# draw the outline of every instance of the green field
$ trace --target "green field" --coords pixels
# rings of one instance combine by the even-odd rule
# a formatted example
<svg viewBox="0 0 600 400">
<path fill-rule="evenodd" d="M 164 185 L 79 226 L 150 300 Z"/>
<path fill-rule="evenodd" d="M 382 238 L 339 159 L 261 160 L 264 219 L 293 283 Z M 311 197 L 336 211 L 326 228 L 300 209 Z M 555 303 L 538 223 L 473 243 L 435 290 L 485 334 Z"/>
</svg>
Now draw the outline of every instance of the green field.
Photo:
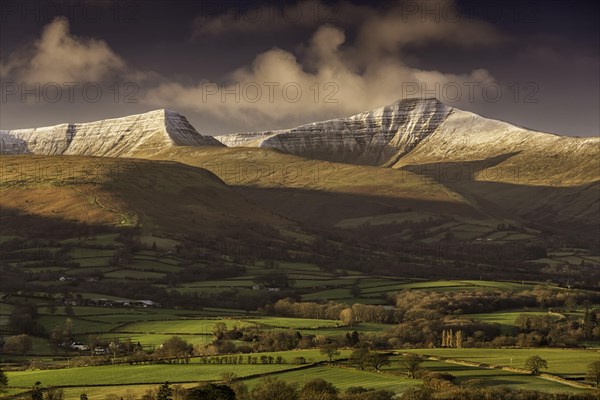
<svg viewBox="0 0 600 400">
<path fill-rule="evenodd" d="M 44 271 L 47 276 L 35 278 L 36 292 L 21 291 L 2 298 L 0 305 L 0 322 L 7 335 L 13 334 L 8 326 L 8 316 L 18 302 L 35 302 L 38 306 L 40 324 L 47 333 L 71 319 L 73 326 L 73 340 L 90 343 L 99 337 L 104 347 L 113 341 L 140 343 L 145 351 L 152 351 L 176 334 L 203 351 L 214 351 L 217 346 L 201 349 L 215 340 L 213 329 L 218 322 L 224 322 L 229 331 L 237 327 L 245 328 L 243 342 L 237 335 L 231 342 L 244 352 L 252 348 L 278 348 L 263 346 L 261 334 L 297 331 L 309 346 L 319 346 L 329 337 L 343 337 L 356 329 L 363 343 L 376 340 L 375 334 L 384 332 L 393 345 L 390 336 L 400 334 L 396 324 L 361 323 L 346 327 L 337 319 L 274 317 L 269 307 L 252 311 L 218 308 L 201 308 L 205 304 L 228 304 L 203 302 L 203 297 L 247 296 L 251 299 L 271 295 L 266 287 L 254 287 L 264 274 L 281 273 L 292 279 L 291 288 L 279 288 L 283 296 L 322 303 L 331 300 L 347 305 L 360 304 L 394 305 L 392 294 L 407 290 L 426 292 L 425 296 L 435 298 L 436 292 L 465 292 L 506 291 L 510 293 L 542 287 L 553 288 L 552 284 L 524 281 L 520 282 L 465 279 L 426 279 L 407 276 L 390 277 L 354 271 L 321 269 L 314 263 L 286 261 L 268 262 L 261 259 L 242 261 L 229 257 L 221 263 L 240 275 L 228 277 L 210 270 L 210 262 L 179 259 L 177 241 L 144 234 L 141 240 L 148 248 L 138 248 L 125 263 L 114 265 L 115 249 L 96 249 L 97 245 L 111 246 L 116 235 L 104 235 L 96 238 L 72 241 L 71 261 L 80 264 L 55 264 L 44 266 L 23 263 L 20 267 L 32 274 Z M 285 357 L 287 364 L 204 364 L 199 357 L 192 358 L 190 364 L 110 365 L 93 367 L 61 368 L 70 363 L 66 357 L 89 355 L 53 349 L 47 337 L 34 337 L 32 349 L 27 356 L 12 355 L 6 364 L 22 361 L 23 369 L 31 358 L 43 361 L 50 369 L 8 372 L 12 394 L 16 387 L 29 389 L 36 380 L 48 385 L 65 387 L 68 398 L 77 398 L 84 390 L 93 399 L 104 399 L 108 393 L 124 394 L 128 389 L 139 395 L 148 388 L 165 381 L 190 385 L 200 381 L 218 381 L 222 372 L 233 372 L 252 388 L 260 383 L 259 374 L 273 374 L 298 385 L 315 378 L 326 379 L 342 390 L 352 386 L 387 389 L 400 393 L 422 381 L 405 378 L 397 355 L 392 357 L 392 365 L 379 372 L 358 370 L 342 359 L 349 356 L 351 350 L 345 349 L 335 363 L 310 365 L 305 368 L 291 362 L 296 357 L 305 357 L 309 364 L 326 360 L 317 349 L 251 354 L 254 358 L 266 354 Z M 530 355 L 539 355 L 548 361 L 548 372 L 567 378 L 582 380 L 588 364 L 600 359 L 600 352 L 577 350 L 540 349 L 428 349 L 407 350 L 435 357 L 521 368 Z M 118 292 L 104 290 L 114 296 L 94 292 L 94 285 L 85 285 L 83 294 L 73 291 L 71 299 L 92 299 L 97 302 L 82 301 L 78 304 L 103 304 L 99 299 L 118 300 L 111 306 L 73 306 L 74 315 L 67 317 L 62 297 L 70 292 L 73 281 L 58 281 L 61 275 L 86 278 L 91 272 L 109 284 L 127 281 L 154 289 L 199 295 L 195 306 L 176 308 L 143 308 L 134 304 L 123 306 L 123 302 L 133 300 L 118 296 Z M 425 361 L 422 366 L 428 370 L 452 373 L 459 385 L 471 380 L 482 380 L 483 386 L 504 386 L 558 392 L 577 392 L 582 390 L 526 374 L 498 369 L 461 365 L 440 359 Z M 528 240 L 533 235 L 518 229 L 514 231 L 496 231 L 496 221 L 489 225 L 465 218 L 444 223 L 426 240 L 443 238 L 449 231 L 459 240 Z M 442 316 L 440 322 L 453 324 L 464 318 L 499 325 L 504 332 L 512 332 L 518 315 L 555 315 L 542 308 L 523 308 L 484 313 Z M 559 264 L 571 264 L 596 260 L 583 250 L 566 250 L 548 254 L 548 259 Z M 582 312 L 563 307 L 568 318 L 574 321 L 583 317 Z M 185 273 L 187 268 L 198 270 L 182 282 L 173 279 L 177 273 Z M 423 215 L 407 213 L 405 220 L 412 218 L 419 222 Z M 52 301 L 59 306 L 51 315 L 47 307 Z M 114 361 L 121 362 L 130 356 L 123 351 Z M 54 252 L 61 248 L 55 244 L 41 248 Z M 354 298 L 351 290 L 355 285 L 361 289 Z M 389 223 L 384 217 L 368 223 Z M 215 279 L 203 279 L 204 271 Z M 49 297 L 43 288 L 53 288 Z M 345 221 L 351 226 L 359 221 Z M 170 307 L 181 307 L 174 301 Z"/>
<path fill-rule="evenodd" d="M 289 382 L 294 382 L 301 386 L 312 379 L 321 378 L 332 383 L 341 390 L 354 386 L 361 386 L 372 389 L 383 389 L 401 393 L 411 386 L 418 385 L 421 381 L 408 379 L 389 373 L 379 373 L 332 366 L 319 366 L 300 370 L 295 369 L 275 371 L 275 376 Z M 139 385 L 114 386 L 70 387 L 64 389 L 66 399 L 78 398 L 81 393 L 87 393 L 90 400 L 104 400 L 109 393 L 125 398 L 127 394 L 133 394 L 139 398 L 147 389 L 155 388 L 156 385 Z M 263 378 L 248 378 L 240 380 L 251 389 L 260 384 Z M 181 385 L 187 388 L 197 385 L 196 383 L 185 383 Z M 19 393 L 15 388 L 14 393 Z"/>
<path fill-rule="evenodd" d="M 53 370 L 15 372 L 7 373 L 12 387 L 30 387 L 37 381 L 43 382 L 44 385 L 61 386 L 102 385 L 121 384 L 160 383 L 168 381 L 175 383 L 180 382 L 193 382 L 215 380 L 220 379 L 220 374 L 226 371 L 230 371 L 241 377 L 256 374 L 282 370 L 297 367 L 293 364 L 249 365 L 205 365 L 195 362 L 188 365 L 182 364 L 142 365 L 133 366 L 123 365 L 87 367 Z"/>
<path fill-rule="evenodd" d="M 126 333 L 116 332 L 114 333 L 104 333 L 92 336 L 95 338 L 99 338 L 110 342 L 116 340 L 123 342 L 124 341 L 129 340 L 133 343 L 140 343 L 145 349 L 150 348 L 156 348 L 175 335 L 169 334 L 154 334 L 134 333 L 128 332 Z M 188 334 L 184 335 L 178 334 L 186 341 L 193 345 L 203 345 L 210 344 L 214 338 L 210 335 L 201 335 L 203 334 L 194 335 Z M 86 338 L 79 336 L 85 341 Z"/>
<path fill-rule="evenodd" d="M 543 371 L 558 375 L 567 378 L 580 378 L 586 375 L 587 365 L 595 361 L 600 361 L 600 351 L 596 350 L 552 349 L 547 348 L 533 349 L 479 349 L 467 348 L 465 349 L 442 349 L 408 350 L 405 352 L 412 352 L 429 355 L 476 362 L 508 367 L 524 368 L 526 359 L 534 355 L 538 355 L 548 362 L 548 369 Z"/>
<path fill-rule="evenodd" d="M 464 384 L 471 380 L 475 380 L 479 381 L 478 385 L 487 387 L 500 386 L 506 386 L 516 389 L 535 390 L 558 393 L 572 392 L 576 393 L 583 392 L 589 392 L 584 389 L 579 389 L 562 384 L 526 374 L 496 369 L 489 369 L 453 364 L 437 361 L 428 361 L 422 363 L 421 367 L 429 371 L 448 373 L 456 377 L 455 383 L 458 385 Z M 397 364 L 385 370 L 394 373 L 402 374 L 403 370 Z"/>
<path fill-rule="evenodd" d="M 419 380 L 407 379 L 399 361 L 401 355 L 391 357 L 392 365 L 383 368 L 381 372 L 363 371 L 347 366 L 345 362 L 319 365 L 305 369 L 294 370 L 300 366 L 293 364 L 258 364 L 254 365 L 240 364 L 234 365 L 202 364 L 198 358 L 193 358 L 189 364 L 119 365 L 35 371 L 8 372 L 11 387 L 28 388 L 37 380 L 47 385 L 68 387 L 67 393 L 81 393 L 85 391 L 93 398 L 110 393 L 130 391 L 141 393 L 152 384 L 158 384 L 168 380 L 173 383 L 192 383 L 202 381 L 219 380 L 222 372 L 233 372 L 251 388 L 260 383 L 260 378 L 251 378 L 253 374 L 274 373 L 282 379 L 300 384 L 316 378 L 326 379 L 342 390 L 352 386 L 385 389 L 401 393 L 409 387 L 420 384 Z M 526 358 L 532 355 L 539 355 L 548 361 L 549 367 L 548 372 L 564 377 L 580 379 L 585 373 L 587 363 L 600 359 L 600 353 L 595 351 L 544 349 L 417 349 L 402 351 L 461 360 L 507 366 L 522 367 Z M 420 366 L 426 370 L 449 373 L 457 377 L 456 384 L 466 383 L 471 380 L 479 380 L 483 386 L 500 386 L 552 392 L 582 392 L 586 391 L 539 377 L 517 372 L 482 367 L 462 365 L 436 360 L 427 360 Z M 252 356 L 269 355 L 276 356 L 281 355 L 288 362 L 299 356 L 305 357 L 308 362 L 324 361 L 324 356 L 317 350 L 294 350 L 282 352 L 257 353 Z M 81 387 L 107 384 L 106 388 Z M 345 350 L 338 358 L 348 357 L 349 351 Z M 110 385 L 132 385 L 125 387 L 110 387 Z"/>
<path fill-rule="evenodd" d="M 534 316 L 551 316 L 557 319 L 561 319 L 561 316 L 556 314 L 549 314 L 548 312 L 536 311 L 516 311 L 512 312 L 494 312 L 482 314 L 465 314 L 464 317 L 487 323 L 498 324 L 500 325 L 504 332 L 508 332 L 514 328 L 516 319 L 521 315 Z"/>
<path fill-rule="evenodd" d="M 421 381 L 404 378 L 390 373 L 379 373 L 371 371 L 363 371 L 356 369 L 337 366 L 322 366 L 298 371 L 289 371 L 277 374 L 279 378 L 302 385 L 312 379 L 320 378 L 332 383 L 342 391 L 350 387 L 362 386 L 366 388 L 391 390 L 397 393 L 401 393 L 411 386 L 419 385 Z M 259 384 L 261 380 L 258 378 L 243 380 L 249 387 L 253 387 Z"/>
<path fill-rule="evenodd" d="M 155 389 L 158 385 L 141 385 L 136 385 L 99 386 L 70 387 L 64 388 L 65 399 L 69 400 L 72 399 L 79 399 L 82 393 L 86 393 L 89 400 L 105 400 L 108 395 L 115 395 L 119 398 L 140 398 L 148 389 Z M 186 383 L 188 384 L 182 384 L 185 388 L 196 386 L 197 384 Z M 22 388 L 21 390 L 15 390 L 15 393 L 22 392 Z"/>
<path fill-rule="evenodd" d="M 42 382 L 46 385 L 57 386 L 72 386 L 95 385 L 155 383 L 161 383 L 167 380 L 174 383 L 181 382 L 192 382 L 216 380 L 220 379 L 220 374 L 227 371 L 233 372 L 239 377 L 297 368 L 299 366 L 291 363 L 294 357 L 304 357 L 309 363 L 326 360 L 318 350 L 295 350 L 291 351 L 262 353 L 253 354 L 253 356 L 269 355 L 274 357 L 281 356 L 289 363 L 283 364 L 217 364 L 201 364 L 198 358 L 193 358 L 189 364 L 125 365 L 127 364 L 50 370 L 7 372 L 11 387 L 29 387 L 36 381 Z M 341 356 L 348 356 L 349 352 L 344 350 Z"/>
<path fill-rule="evenodd" d="M 121 269 L 113 272 L 107 273 L 103 275 L 107 278 L 128 279 L 134 279 L 132 280 L 141 279 L 146 280 L 159 279 L 164 277 L 164 273 L 153 272 L 145 271 L 141 271 L 133 269 Z"/>
<path fill-rule="evenodd" d="M 232 329 L 237 325 L 246 326 L 250 325 L 239 320 L 233 319 L 191 319 L 187 320 L 153 321 L 126 324 L 118 330 L 122 332 L 147 333 L 193 334 L 211 334 L 212 330 L 216 323 L 221 322 L 225 323 L 228 329 Z"/>
<path fill-rule="evenodd" d="M 212 332 L 216 323 L 221 322 L 225 323 L 228 330 L 238 327 L 254 327 L 259 331 L 284 331 L 293 330 L 298 331 L 303 335 L 322 335 L 329 336 L 342 335 L 354 329 L 360 333 L 379 332 L 392 327 L 390 324 L 362 323 L 352 327 L 343 326 L 340 321 L 334 320 L 290 318 L 282 317 L 257 317 L 251 318 L 243 317 L 233 318 L 205 319 L 155 320 L 124 324 L 108 333 L 100 335 L 101 338 L 110 339 L 118 338 L 122 340 L 129 339 L 135 342 L 139 341 L 143 345 L 157 346 L 164 342 L 172 335 L 181 335 L 186 340 L 193 344 L 209 344 L 213 339 Z M 114 320 L 117 315 L 109 318 Z"/>
</svg>

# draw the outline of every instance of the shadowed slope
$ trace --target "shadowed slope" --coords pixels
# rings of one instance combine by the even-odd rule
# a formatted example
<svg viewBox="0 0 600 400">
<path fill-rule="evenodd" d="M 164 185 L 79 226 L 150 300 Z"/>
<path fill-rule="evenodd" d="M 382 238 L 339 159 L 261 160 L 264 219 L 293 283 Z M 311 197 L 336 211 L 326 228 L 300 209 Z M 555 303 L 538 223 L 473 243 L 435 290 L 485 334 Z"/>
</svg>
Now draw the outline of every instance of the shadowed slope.
<svg viewBox="0 0 600 400">
<path fill-rule="evenodd" d="M 425 176 L 468 199 L 471 204 L 493 215 L 509 215 L 542 225 L 551 225 L 555 227 L 580 231 L 583 229 L 597 236 L 600 223 L 600 180 L 574 185 L 542 185 L 520 184 L 522 180 L 526 182 L 532 179 L 528 176 L 520 177 L 521 170 L 515 166 L 513 159 L 522 155 L 517 152 L 502 155 L 483 160 L 409 165 L 402 167 L 403 170 Z"/>
<path fill-rule="evenodd" d="M 428 178 L 406 171 L 353 165 L 306 159 L 267 149 L 237 148 L 181 148 L 168 149 L 154 156 L 158 159 L 176 160 L 183 163 L 197 166 L 210 170 L 226 182 L 247 194 L 262 206 L 293 219 L 328 225 L 333 225 L 343 219 L 359 216 L 385 214 L 399 209 L 414 208 L 436 213 L 466 215 L 484 219 L 484 214 L 472 207 L 467 200 Z"/>
<path fill-rule="evenodd" d="M 197 148 L 182 147 L 163 151 L 154 157 L 176 161 L 209 169 L 230 185 L 234 185 L 262 206 L 295 220 L 330 226 L 344 219 L 388 214 L 407 209 L 436 214 L 467 216 L 480 219 L 520 219 L 524 222 L 554 225 L 573 221 L 572 230 L 582 225 L 592 226 L 599 219 L 598 207 L 600 196 L 597 183 L 568 186 L 532 185 L 520 182 L 519 169 L 497 169 L 522 154 L 518 152 L 503 154 L 488 159 L 451 163 L 437 163 L 409 165 L 396 169 L 361 166 L 307 159 L 285 154 L 274 150 L 246 148 Z M 514 183 L 493 182 L 480 179 L 484 176 L 492 176 L 497 180 L 497 174 L 513 174 L 509 177 Z"/>
</svg>

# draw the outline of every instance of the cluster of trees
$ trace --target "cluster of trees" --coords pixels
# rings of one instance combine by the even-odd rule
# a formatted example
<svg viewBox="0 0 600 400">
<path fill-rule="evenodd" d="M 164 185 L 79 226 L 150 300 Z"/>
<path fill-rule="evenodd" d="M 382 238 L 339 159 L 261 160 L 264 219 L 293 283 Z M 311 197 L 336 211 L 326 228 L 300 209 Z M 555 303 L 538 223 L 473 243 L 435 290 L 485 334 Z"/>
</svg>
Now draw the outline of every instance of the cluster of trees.
<svg viewBox="0 0 600 400">
<path fill-rule="evenodd" d="M 265 312 L 272 313 L 283 316 L 303 318 L 339 319 L 347 325 L 359 322 L 388 323 L 394 323 L 399 322 L 400 315 L 394 310 L 386 308 L 380 305 L 375 305 L 355 304 L 350 307 L 342 304 L 331 302 L 323 304 L 311 302 L 297 302 L 289 298 L 279 300 L 270 307 L 265 308 Z M 347 317 L 341 318 L 343 312 Z M 347 316 L 351 314 L 351 318 Z"/>
<path fill-rule="evenodd" d="M 39 322 L 39 313 L 36 305 L 32 303 L 27 302 L 25 303 L 18 303 L 14 305 L 9 317 L 9 323 L 13 331 L 18 334 L 39 335 L 43 335 L 45 332 L 43 327 Z"/>
<path fill-rule="evenodd" d="M 442 292 L 411 290 L 405 290 L 393 296 L 394 309 L 373 305 L 355 304 L 350 307 L 338 303 L 330 302 L 324 304 L 311 302 L 298 302 L 289 298 L 281 299 L 263 310 L 267 313 L 299 318 L 311 318 L 340 319 L 344 322 L 351 322 L 399 323 L 421 319 L 437 319 L 447 315 L 459 315 L 471 313 L 483 313 L 510 309 L 543 307 L 575 307 L 586 302 L 600 301 L 600 295 L 591 299 L 587 293 L 548 289 L 544 287 L 537 287 L 533 290 L 514 291 L 504 290 L 457 291 Z M 589 315 L 590 323 L 595 323 L 596 315 Z M 340 317 L 344 312 L 344 318 Z"/>
<path fill-rule="evenodd" d="M 442 347 L 457 348 L 461 348 L 463 341 L 463 331 L 461 330 L 454 332 L 452 328 L 448 330 L 442 330 Z"/>
<path fill-rule="evenodd" d="M 269 272 L 269 273 L 256 276 L 252 281 L 258 285 L 263 286 L 269 288 L 289 288 L 293 286 L 294 280 L 289 278 L 288 275 L 282 272 Z"/>
<path fill-rule="evenodd" d="M 554 307 L 573 307 L 582 304 L 586 301 L 590 302 L 600 298 L 596 296 L 591 297 L 586 293 L 574 291 L 571 292 L 557 289 L 549 289 L 545 287 L 537 287 L 532 290 L 515 291 L 505 290 L 492 290 L 441 292 L 410 290 L 402 291 L 395 296 L 395 305 L 401 311 L 403 320 L 417 318 L 428 312 L 434 312 L 440 315 L 457 315 L 471 313 L 483 313 L 509 309 L 515 309 L 528 307 L 532 308 L 537 307 L 545 308 Z"/>
<path fill-rule="evenodd" d="M 424 347 L 461 347 L 465 348 L 482 347 L 492 347 L 497 348 L 514 346 L 523 347 L 542 347 L 546 346 L 559 347 L 579 347 L 585 340 L 585 324 L 566 318 L 561 319 L 555 316 L 541 316 L 537 317 L 523 316 L 520 320 L 543 321 L 547 329 L 533 329 L 531 324 L 528 329 L 515 328 L 512 332 L 502 332 L 499 325 L 480 322 L 464 318 L 443 321 L 434 316 L 425 314 L 424 318 L 400 323 L 392 329 L 382 333 L 363 338 L 363 340 L 370 340 L 371 344 L 379 348 Z M 594 335 L 592 340 L 598 340 L 598 336 Z M 599 331 L 596 327 L 594 332 Z M 450 331 L 454 332 L 451 336 Z"/>
<path fill-rule="evenodd" d="M 1 369 L 0 370 L 0 392 L 4 391 L 7 386 L 8 386 L 8 377 L 7 377 L 5 372 Z"/>
<path fill-rule="evenodd" d="M 340 312 L 346 307 L 343 305 L 338 303 L 330 302 L 323 304 L 312 302 L 297 302 L 290 298 L 285 298 L 279 300 L 273 304 L 268 306 L 263 310 L 267 313 L 270 313 L 278 315 L 299 318 L 305 318 L 338 319 Z"/>
<path fill-rule="evenodd" d="M 401 398 L 403 400 L 477 400 L 481 399 L 492 400 L 594 400 L 598 398 L 596 394 L 562 394 L 541 392 L 526 390 L 519 390 L 502 387 L 492 388 L 464 387 L 450 387 L 446 386 L 438 389 L 426 386 L 409 389 Z"/>
<path fill-rule="evenodd" d="M 558 307 L 575 308 L 590 301 L 584 293 L 538 288 L 517 292 L 494 290 L 459 292 L 432 292 L 405 290 L 394 296 L 396 309 L 389 309 L 379 306 L 356 304 L 350 307 L 331 302 L 324 304 L 305 302 L 296 302 L 290 298 L 280 300 L 267 310 L 280 315 L 303 318 L 337 318 L 346 326 L 351 326 L 364 322 L 396 323 L 395 327 L 379 335 L 372 335 L 362 340 L 369 340 L 372 346 L 380 348 L 416 346 L 471 347 L 491 346 L 495 347 L 514 346 L 531 347 L 535 346 L 576 347 L 583 341 L 600 339 L 600 312 L 586 307 L 583 323 L 574 318 L 559 318 L 555 315 L 539 316 L 524 315 L 517 320 L 517 328 L 508 334 L 503 333 L 498 325 L 481 322 L 461 317 L 465 313 L 480 313 L 526 307 Z M 452 319 L 444 318 L 451 315 Z"/>
<path fill-rule="evenodd" d="M 189 364 L 189 360 L 193 353 L 194 348 L 190 343 L 178 336 L 174 336 L 162 343 L 155 351 L 155 357 L 161 359 L 168 359 L 176 361 L 178 363 L 184 362 Z"/>
<path fill-rule="evenodd" d="M 395 397 L 392 391 L 367 389 L 362 387 L 352 387 L 342 391 L 329 382 L 319 378 L 311 380 L 300 386 L 295 383 L 290 383 L 275 377 L 267 376 L 250 391 L 245 384 L 238 382 L 230 382 L 234 376 L 230 375 L 221 383 L 211 383 L 198 386 L 185 391 L 177 390 L 167 382 L 155 389 L 150 389 L 142 396 L 140 400 L 391 400 Z"/>
<path fill-rule="evenodd" d="M 372 369 L 379 372 L 382 367 L 391 365 L 388 354 L 373 352 L 366 347 L 360 347 L 352 352 L 350 356 L 350 361 L 353 365 L 362 370 Z"/>
<path fill-rule="evenodd" d="M 516 345 L 524 347 L 552 346 L 557 347 L 576 347 L 581 343 L 585 341 L 594 341 L 600 339 L 600 312 L 586 307 L 584 315 L 583 321 L 575 320 L 564 318 L 560 315 L 527 315 L 523 314 L 516 319 L 515 324 L 518 330 L 515 343 Z"/>
<path fill-rule="evenodd" d="M 245 353 L 249 353 L 253 351 L 250 347 L 237 346 L 232 342 L 225 340 L 214 344 L 203 346 L 199 345 L 195 347 L 184 339 L 177 336 L 173 336 L 162 344 L 151 353 L 136 348 L 129 352 L 126 361 L 132 365 L 138 364 L 161 363 L 189 363 L 192 356 L 200 356 L 199 362 L 205 364 L 262 364 L 283 364 L 288 362 L 281 356 L 261 355 L 254 356 L 249 354 L 245 355 L 239 354 L 241 349 Z M 291 362 L 295 364 L 305 364 L 307 360 L 302 357 L 296 357 Z M 83 365 L 93 365 L 93 362 L 88 362 Z M 288 350 L 286 347 L 279 350 Z"/>
<path fill-rule="evenodd" d="M 8 337 L 5 342 L 3 346 L 3 350 L 13 355 L 25 355 L 31 350 L 32 346 L 32 340 L 30 336 L 25 334 L 20 334 L 22 335 L 17 335 Z"/>
<path fill-rule="evenodd" d="M 215 356 L 201 357 L 200 362 L 204 364 L 219 364 L 217 365 L 226 364 L 243 364 L 245 363 L 249 365 L 261 363 L 262 364 L 284 364 L 287 362 L 281 355 L 275 356 L 268 355 L 254 356 L 248 355 L 244 357 L 243 355 L 232 355 L 228 356 Z M 295 358 L 294 363 L 298 364 L 303 364 L 306 362 L 298 362 Z"/>
</svg>

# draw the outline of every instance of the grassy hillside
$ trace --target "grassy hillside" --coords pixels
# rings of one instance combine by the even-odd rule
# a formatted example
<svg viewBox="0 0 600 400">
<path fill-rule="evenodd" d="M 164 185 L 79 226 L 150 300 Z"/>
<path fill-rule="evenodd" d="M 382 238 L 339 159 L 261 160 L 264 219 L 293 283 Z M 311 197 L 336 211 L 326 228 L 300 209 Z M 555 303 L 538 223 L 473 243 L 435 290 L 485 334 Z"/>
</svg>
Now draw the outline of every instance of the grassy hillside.
<svg viewBox="0 0 600 400">
<path fill-rule="evenodd" d="M 241 223 L 259 223 L 286 228 L 293 224 L 261 208 L 224 183 L 216 176 L 207 170 L 174 162 L 73 156 L 4 156 L 0 159 L 2 171 L 0 186 L 0 201 L 3 211 L 3 234 L 24 229 L 23 218 L 36 223 L 30 226 L 40 229 L 44 220 L 101 226 L 124 227 L 141 226 L 145 232 L 180 234 L 201 232 L 205 234 L 222 234 L 230 227 Z"/>
<path fill-rule="evenodd" d="M 409 208 L 426 212 L 452 214 L 483 218 L 484 214 L 472 207 L 466 199 L 448 190 L 444 186 L 410 172 L 373 167 L 357 166 L 302 158 L 267 149 L 241 148 L 201 148 L 179 147 L 151 156 L 157 159 L 172 160 L 210 170 L 229 185 L 236 187 L 262 206 L 293 219 L 332 225 L 344 219 L 384 214 Z"/>
<path fill-rule="evenodd" d="M 279 214 L 294 220 L 327 227 L 355 228 L 366 223 L 373 225 L 385 225 L 445 216 L 461 219 L 470 218 L 486 225 L 509 224 L 573 234 L 583 240 L 599 233 L 594 228 L 600 220 L 595 206 L 598 201 L 598 176 L 587 163 L 584 172 L 578 173 L 578 180 L 559 176 L 537 179 L 545 173 L 543 167 L 532 158 L 525 160 L 512 153 L 479 160 L 468 160 L 455 162 L 419 163 L 420 159 L 412 155 L 394 168 L 369 167 L 307 159 L 269 149 L 245 148 L 200 148 L 178 147 L 155 154 L 140 154 L 136 156 L 177 161 L 185 164 L 206 168 L 262 206 Z M 474 239 L 479 237 L 476 233 L 463 239 Z M 514 237 L 515 240 L 531 239 Z"/>
</svg>

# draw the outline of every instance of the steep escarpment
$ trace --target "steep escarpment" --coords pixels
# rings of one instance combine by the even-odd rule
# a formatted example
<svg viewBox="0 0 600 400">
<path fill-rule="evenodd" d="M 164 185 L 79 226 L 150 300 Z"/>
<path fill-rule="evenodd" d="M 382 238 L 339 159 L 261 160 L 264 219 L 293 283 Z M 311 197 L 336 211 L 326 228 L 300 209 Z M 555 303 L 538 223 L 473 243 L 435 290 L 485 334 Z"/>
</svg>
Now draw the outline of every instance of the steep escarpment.
<svg viewBox="0 0 600 400">
<path fill-rule="evenodd" d="M 273 148 L 284 152 L 309 158 L 362 165 L 381 166 L 386 165 L 404 155 L 437 129 L 438 125 L 445 120 L 452 109 L 436 99 L 407 99 L 374 110 L 349 117 L 313 123 L 286 130 L 244 133 L 215 137 L 229 147 L 250 147 Z"/>
<path fill-rule="evenodd" d="M 172 111 L 161 109 L 137 115 L 86 123 L 71 124 L 67 123 L 49 127 L 0 131 L 0 153 L 5 154 L 75 155 L 82 155 L 116 157 L 124 157 L 152 152 L 173 146 L 222 146 L 222 144 L 210 136 L 204 136 L 198 133 L 184 116 Z"/>
</svg>

